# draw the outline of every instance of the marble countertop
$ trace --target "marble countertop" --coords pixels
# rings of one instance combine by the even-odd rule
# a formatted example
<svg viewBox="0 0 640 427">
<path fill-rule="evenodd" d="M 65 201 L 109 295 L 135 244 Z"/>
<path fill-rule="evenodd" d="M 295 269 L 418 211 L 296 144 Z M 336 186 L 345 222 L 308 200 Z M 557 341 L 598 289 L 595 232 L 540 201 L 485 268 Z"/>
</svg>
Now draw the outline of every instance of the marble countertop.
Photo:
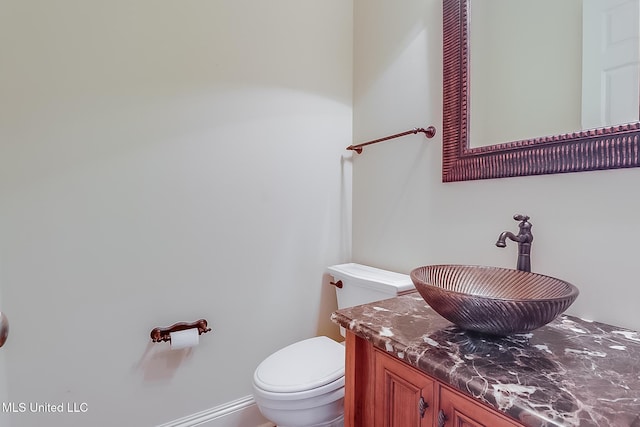
<svg viewBox="0 0 640 427">
<path fill-rule="evenodd" d="M 536 427 L 565 426 L 640 427 L 640 333 L 634 331 L 563 315 L 547 325 L 530 333 L 503 337 L 489 337 L 460 330 L 430 308 L 417 292 L 399 297 L 336 311 L 332 316 L 332 320 L 383 350 L 464 393 L 475 397 L 527 426 Z"/>
</svg>

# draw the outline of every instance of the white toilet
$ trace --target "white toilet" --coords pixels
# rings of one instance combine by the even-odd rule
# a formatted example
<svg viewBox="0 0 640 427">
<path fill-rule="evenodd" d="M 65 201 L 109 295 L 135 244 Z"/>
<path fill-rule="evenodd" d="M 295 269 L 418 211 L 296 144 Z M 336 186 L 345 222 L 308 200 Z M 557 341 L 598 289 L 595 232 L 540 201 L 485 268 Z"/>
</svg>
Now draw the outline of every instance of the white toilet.
<svg viewBox="0 0 640 427">
<path fill-rule="evenodd" d="M 255 370 L 253 382 L 254 397 L 261 414 L 280 427 L 343 427 L 343 418 L 345 349 L 342 344 L 323 336 L 319 336 L 292 344 L 270 355 Z M 352 263 L 330 266 L 327 271 L 334 279 L 336 286 L 338 309 L 372 302 L 401 295 L 415 290 L 410 276 Z"/>
</svg>

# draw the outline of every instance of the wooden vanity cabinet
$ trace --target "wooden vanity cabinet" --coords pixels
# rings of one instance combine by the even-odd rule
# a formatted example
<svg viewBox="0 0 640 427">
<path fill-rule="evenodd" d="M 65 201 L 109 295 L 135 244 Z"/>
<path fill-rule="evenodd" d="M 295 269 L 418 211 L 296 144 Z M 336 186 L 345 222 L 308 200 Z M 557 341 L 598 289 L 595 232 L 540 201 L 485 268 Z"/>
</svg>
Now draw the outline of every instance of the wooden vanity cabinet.
<svg viewBox="0 0 640 427">
<path fill-rule="evenodd" d="M 496 411 L 487 407 L 456 391 L 440 384 L 439 389 L 439 408 L 446 417 L 446 421 L 444 426 L 467 427 L 519 427 L 523 425 L 510 420 Z"/>
<path fill-rule="evenodd" d="M 500 413 L 468 396 L 461 393 L 383 351 L 376 349 L 365 340 L 347 331 L 346 344 L 345 411 L 345 427 L 523 427 L 518 423 L 509 419 Z"/>
<path fill-rule="evenodd" d="M 434 400 L 435 381 L 424 375 L 420 374 L 409 366 L 377 350 L 374 351 L 375 367 L 374 394 L 374 407 L 375 427 L 433 427 L 432 407 Z"/>
</svg>

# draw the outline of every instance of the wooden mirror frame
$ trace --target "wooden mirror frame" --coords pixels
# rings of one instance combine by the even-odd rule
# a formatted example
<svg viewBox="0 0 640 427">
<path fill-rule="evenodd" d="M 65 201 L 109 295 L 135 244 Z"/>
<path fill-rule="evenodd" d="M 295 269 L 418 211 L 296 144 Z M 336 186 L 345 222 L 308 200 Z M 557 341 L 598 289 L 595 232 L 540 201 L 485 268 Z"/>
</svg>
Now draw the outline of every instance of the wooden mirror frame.
<svg viewBox="0 0 640 427">
<path fill-rule="evenodd" d="M 573 172 L 636 167 L 640 166 L 640 122 L 594 129 L 559 135 L 541 137 L 474 148 L 469 148 L 469 70 L 469 0 L 443 0 L 443 163 L 442 180 L 446 182 Z"/>
</svg>

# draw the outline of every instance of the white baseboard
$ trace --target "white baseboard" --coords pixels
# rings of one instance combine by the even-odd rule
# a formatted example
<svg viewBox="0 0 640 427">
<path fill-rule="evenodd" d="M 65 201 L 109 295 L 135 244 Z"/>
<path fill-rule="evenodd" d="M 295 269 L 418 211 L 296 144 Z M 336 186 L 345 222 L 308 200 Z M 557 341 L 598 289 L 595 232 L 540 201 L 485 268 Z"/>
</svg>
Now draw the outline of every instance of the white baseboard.
<svg viewBox="0 0 640 427">
<path fill-rule="evenodd" d="M 178 419 L 158 426 L 156 427 L 194 427 L 198 426 L 215 427 L 272 427 L 275 425 L 264 418 L 259 411 L 252 396 L 247 396 L 231 402 L 193 414 Z"/>
</svg>

